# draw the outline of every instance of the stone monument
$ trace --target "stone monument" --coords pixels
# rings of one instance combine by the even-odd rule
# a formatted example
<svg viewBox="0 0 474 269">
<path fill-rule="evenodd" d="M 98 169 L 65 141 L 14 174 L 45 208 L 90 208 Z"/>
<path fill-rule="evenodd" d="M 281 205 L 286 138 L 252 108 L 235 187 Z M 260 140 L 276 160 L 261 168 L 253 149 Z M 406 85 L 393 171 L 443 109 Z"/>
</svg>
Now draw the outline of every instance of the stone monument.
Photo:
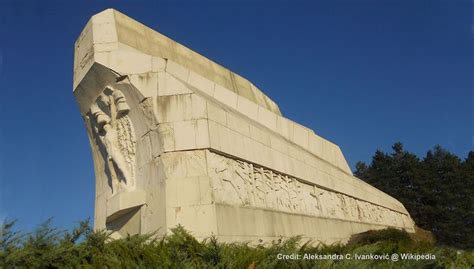
<svg viewBox="0 0 474 269">
<path fill-rule="evenodd" d="M 109 9 L 91 17 L 75 44 L 73 88 L 88 134 L 93 155 L 96 183 L 94 227 L 113 231 L 114 238 L 156 231 L 162 235 L 180 223 L 198 238 L 204 238 L 214 234 L 222 241 L 266 241 L 297 235 L 328 243 L 347 240 L 352 234 L 374 229 L 393 227 L 414 232 L 414 223 L 401 203 L 385 193 L 354 177 L 339 147 L 305 127 L 282 116 L 277 104 L 248 80 L 115 10 Z"/>
</svg>

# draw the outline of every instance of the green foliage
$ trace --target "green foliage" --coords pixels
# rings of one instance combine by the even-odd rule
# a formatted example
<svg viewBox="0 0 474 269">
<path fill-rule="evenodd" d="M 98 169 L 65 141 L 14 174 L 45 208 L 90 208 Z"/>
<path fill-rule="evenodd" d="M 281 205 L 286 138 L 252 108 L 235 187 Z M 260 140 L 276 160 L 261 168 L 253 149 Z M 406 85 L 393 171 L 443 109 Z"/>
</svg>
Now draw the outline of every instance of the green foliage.
<svg viewBox="0 0 474 269">
<path fill-rule="evenodd" d="M 343 245 L 316 245 L 309 242 L 301 242 L 301 237 L 294 237 L 287 240 L 279 240 L 270 244 L 253 246 L 246 243 L 220 243 L 214 235 L 200 242 L 181 226 L 175 227 L 170 235 L 160 238 L 154 234 L 129 236 L 118 240 L 112 240 L 109 233 L 102 231 L 94 231 L 88 226 L 88 221 L 82 222 L 72 232 L 60 231 L 50 227 L 50 221 L 47 221 L 30 234 L 23 234 L 13 230 L 14 222 L 6 222 L 1 226 L 0 247 L 0 268 L 167 268 L 467 268 L 474 263 L 474 252 L 461 251 L 446 247 L 437 247 L 412 241 L 406 232 L 390 229 L 362 234 L 358 241 Z M 304 254 L 335 254 L 348 255 L 378 254 L 382 255 L 389 253 L 418 253 L 423 254 L 430 253 L 436 256 L 436 260 L 400 260 L 396 262 L 388 260 L 358 260 L 354 259 L 330 260 L 305 259 Z M 300 259 L 278 259 L 279 254 L 300 255 Z"/>
<path fill-rule="evenodd" d="M 419 159 L 416 155 L 405 150 L 400 142 L 393 145 L 393 152 L 388 154 L 381 151 L 376 151 L 370 165 L 359 162 L 356 166 L 355 175 L 377 188 L 398 199 L 407 209 L 418 226 L 433 233 L 439 244 L 465 249 L 474 249 L 474 152 L 470 152 L 467 158 L 463 160 L 439 146 L 429 151 L 423 159 Z"/>
<path fill-rule="evenodd" d="M 349 243 L 352 244 L 357 244 L 361 245 L 372 244 L 379 241 L 383 242 L 402 243 L 411 244 L 413 242 L 410 236 L 407 232 L 392 228 L 388 228 L 383 230 L 377 231 L 370 231 L 356 235 L 352 237 Z"/>
</svg>

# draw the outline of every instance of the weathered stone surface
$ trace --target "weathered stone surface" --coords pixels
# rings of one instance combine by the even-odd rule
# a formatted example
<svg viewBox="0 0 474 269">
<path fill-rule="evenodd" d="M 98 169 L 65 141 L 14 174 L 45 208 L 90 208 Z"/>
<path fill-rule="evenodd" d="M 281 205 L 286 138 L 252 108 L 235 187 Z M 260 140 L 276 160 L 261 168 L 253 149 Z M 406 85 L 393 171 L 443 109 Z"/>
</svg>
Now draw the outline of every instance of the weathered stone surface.
<svg viewBox="0 0 474 269">
<path fill-rule="evenodd" d="M 94 222 L 95 228 L 112 230 L 116 238 L 135 233 L 158 231 L 163 234 L 178 224 L 184 225 L 200 239 L 215 234 L 222 241 L 244 241 L 268 240 L 297 235 L 326 242 L 345 241 L 353 234 L 372 229 L 392 227 L 413 231 L 414 224 L 404 206 L 395 199 L 354 177 L 339 147 L 316 134 L 311 130 L 282 116 L 276 104 L 246 79 L 110 8 L 92 17 L 75 43 L 74 91 L 89 137 L 93 155 L 96 180 L 96 205 Z"/>
</svg>

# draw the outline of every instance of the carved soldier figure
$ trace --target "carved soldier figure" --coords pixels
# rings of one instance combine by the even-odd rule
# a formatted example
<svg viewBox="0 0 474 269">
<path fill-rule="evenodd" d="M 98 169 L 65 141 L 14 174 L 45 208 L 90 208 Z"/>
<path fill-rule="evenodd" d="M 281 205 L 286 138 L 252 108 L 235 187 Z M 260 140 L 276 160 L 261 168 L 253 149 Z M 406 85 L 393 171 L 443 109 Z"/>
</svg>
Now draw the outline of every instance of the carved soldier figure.
<svg viewBox="0 0 474 269">
<path fill-rule="evenodd" d="M 130 150 L 134 153 L 134 147 L 135 139 L 133 134 L 129 128 L 124 128 L 124 121 L 126 121 L 125 125 L 131 126 L 131 122 L 126 116 L 130 109 L 122 92 L 108 86 L 104 91 L 91 106 L 90 111 L 95 123 L 94 130 L 105 150 L 105 162 L 110 174 L 113 195 L 123 188 L 130 189 L 134 188 L 133 167 L 133 154 L 128 154 Z M 127 147 L 126 144 L 132 144 L 132 146 Z M 104 110 L 110 113 L 109 117 Z"/>
</svg>

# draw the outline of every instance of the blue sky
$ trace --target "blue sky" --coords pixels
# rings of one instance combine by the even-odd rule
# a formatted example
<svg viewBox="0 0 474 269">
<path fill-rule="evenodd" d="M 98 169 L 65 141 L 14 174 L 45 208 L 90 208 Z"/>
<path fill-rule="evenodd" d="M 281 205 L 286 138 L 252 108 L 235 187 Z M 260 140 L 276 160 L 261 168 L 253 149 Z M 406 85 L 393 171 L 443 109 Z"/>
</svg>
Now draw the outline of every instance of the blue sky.
<svg viewBox="0 0 474 269">
<path fill-rule="evenodd" d="M 318 134 L 340 145 L 351 167 L 359 160 L 369 161 L 376 148 L 388 151 L 394 142 L 402 141 L 407 149 L 421 155 L 437 143 L 464 158 L 473 147 L 472 40 L 472 1 L 466 1 L 278 1 L 274 2 L 250 1 L 175 2 L 170 1 L 151 4 L 144 1 L 42 1 L 0 1 L 0 218 L 18 219 L 18 228 L 29 230 L 49 217 L 54 217 L 54 224 L 68 229 L 78 221 L 93 216 L 94 200 L 94 176 L 89 144 L 79 111 L 72 94 L 73 43 L 91 16 L 111 6 L 249 79 L 279 104 L 284 115 L 313 129 Z"/>
</svg>

